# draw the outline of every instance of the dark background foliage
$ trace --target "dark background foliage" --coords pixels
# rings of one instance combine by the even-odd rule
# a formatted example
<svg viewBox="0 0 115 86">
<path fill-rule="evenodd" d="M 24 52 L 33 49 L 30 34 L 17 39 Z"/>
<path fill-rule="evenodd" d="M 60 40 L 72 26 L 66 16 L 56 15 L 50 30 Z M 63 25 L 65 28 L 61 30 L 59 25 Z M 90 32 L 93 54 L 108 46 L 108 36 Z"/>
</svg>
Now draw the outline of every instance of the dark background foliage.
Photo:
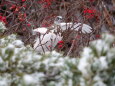
<svg viewBox="0 0 115 86">
<path fill-rule="evenodd" d="M 42 27 L 42 26 L 46 27 L 50 27 L 53 23 L 56 16 L 60 15 L 63 16 L 65 22 L 78 22 L 85 23 L 89 25 L 93 28 L 93 30 L 91 34 L 84 34 L 77 32 L 70 31 L 68 30 L 63 33 L 63 38 L 64 44 L 62 48 L 60 49 L 57 48 L 58 51 L 64 51 L 64 55 L 68 55 L 72 53 L 73 56 L 79 55 L 79 53 L 82 49 L 84 46 L 88 46 L 90 41 L 100 38 L 100 34 L 103 32 L 109 31 L 110 33 L 115 34 L 115 1 L 113 0 L 1 0 L 0 3 L 0 21 L 3 21 L 8 29 L 8 30 L 3 33 L 0 33 L 0 37 L 2 37 L 14 33 L 18 34 L 19 38 L 21 38 L 25 45 L 30 44 L 32 45 L 34 38 L 32 35 L 32 30 L 38 27 Z M 75 33 L 79 34 L 76 37 Z M 72 43 L 73 45 L 75 47 L 72 47 Z"/>
</svg>

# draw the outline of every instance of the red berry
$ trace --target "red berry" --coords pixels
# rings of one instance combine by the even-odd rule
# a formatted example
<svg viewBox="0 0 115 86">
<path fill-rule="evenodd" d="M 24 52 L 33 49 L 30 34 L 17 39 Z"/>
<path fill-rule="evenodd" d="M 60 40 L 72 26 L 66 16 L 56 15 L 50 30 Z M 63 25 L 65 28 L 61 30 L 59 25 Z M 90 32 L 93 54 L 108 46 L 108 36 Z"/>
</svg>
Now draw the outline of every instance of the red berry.
<svg viewBox="0 0 115 86">
<path fill-rule="evenodd" d="M 26 25 L 30 27 L 31 25 L 32 24 L 28 24 Z"/>
<path fill-rule="evenodd" d="M 27 0 L 22 0 L 22 2 L 25 2 Z"/>
<path fill-rule="evenodd" d="M 59 41 L 58 44 L 63 44 L 65 42 L 63 41 Z"/>
<path fill-rule="evenodd" d="M 62 45 L 58 45 L 58 48 L 62 48 L 64 46 Z"/>
</svg>

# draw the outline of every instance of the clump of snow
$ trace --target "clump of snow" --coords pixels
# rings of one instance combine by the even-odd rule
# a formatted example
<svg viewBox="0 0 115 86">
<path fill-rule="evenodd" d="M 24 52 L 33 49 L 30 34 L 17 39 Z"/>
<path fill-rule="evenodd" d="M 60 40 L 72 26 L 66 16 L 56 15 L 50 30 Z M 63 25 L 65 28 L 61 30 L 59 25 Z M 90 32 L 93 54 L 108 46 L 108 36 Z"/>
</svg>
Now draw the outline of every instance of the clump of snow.
<svg viewBox="0 0 115 86">
<path fill-rule="evenodd" d="M 99 56 L 103 53 L 106 53 L 109 49 L 110 48 L 108 44 L 104 41 L 100 39 L 96 41 L 94 41 L 91 43 L 91 47 L 92 47 L 97 50 L 98 51 L 96 51 L 98 56 Z"/>
<path fill-rule="evenodd" d="M 100 69 L 103 70 L 108 68 L 108 65 L 106 57 L 102 56 L 99 58 L 100 65 Z"/>
<path fill-rule="evenodd" d="M 1 77 L 0 75 L 0 86 L 9 86 L 10 84 L 9 80 L 5 77 Z"/>
<path fill-rule="evenodd" d="M 0 22 L 0 32 L 4 32 L 6 29 L 6 27 L 5 27 L 3 22 Z"/>
<path fill-rule="evenodd" d="M 99 81 L 92 86 L 107 86 L 104 82 L 100 81 Z"/>
<path fill-rule="evenodd" d="M 26 73 L 26 76 L 25 74 L 23 78 L 25 85 L 35 85 L 37 83 L 35 79 L 34 80 L 34 76 L 33 78 L 32 76 L 28 74 L 28 76 Z"/>
<path fill-rule="evenodd" d="M 111 63 L 115 57 L 115 48 L 111 48 L 107 54 L 107 59 L 109 63 Z"/>
<path fill-rule="evenodd" d="M 83 57 L 87 59 L 91 57 L 92 52 L 91 48 L 85 47 L 87 48 L 84 48 L 82 56 Z"/>
<path fill-rule="evenodd" d="M 15 47 L 13 46 L 15 45 L 9 44 L 7 48 L 9 50 L 14 50 Z"/>
<path fill-rule="evenodd" d="M 89 48 L 84 48 L 84 50 L 82 56 L 83 56 L 80 60 L 78 65 L 78 69 L 82 72 L 83 76 L 88 78 L 91 77 L 91 64 L 93 61 L 92 62 L 93 57 L 91 56 L 92 50 Z"/>
<path fill-rule="evenodd" d="M 115 39 L 111 34 L 106 34 L 108 35 L 102 34 L 102 40 L 103 38 L 105 42 L 112 43 Z"/>
<path fill-rule="evenodd" d="M 12 44 L 16 46 L 14 47 L 20 48 L 24 46 L 24 43 L 20 40 L 15 40 Z"/>
</svg>

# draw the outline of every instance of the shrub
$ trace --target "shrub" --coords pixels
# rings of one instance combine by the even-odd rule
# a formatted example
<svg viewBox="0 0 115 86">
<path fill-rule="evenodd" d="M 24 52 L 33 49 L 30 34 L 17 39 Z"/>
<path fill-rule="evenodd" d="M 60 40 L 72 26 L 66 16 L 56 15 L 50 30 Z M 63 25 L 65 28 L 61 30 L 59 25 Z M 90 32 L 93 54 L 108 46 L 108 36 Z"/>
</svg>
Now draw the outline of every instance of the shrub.
<svg viewBox="0 0 115 86">
<path fill-rule="evenodd" d="M 102 39 L 96 40 L 91 43 L 89 47 L 84 48 L 80 58 L 75 58 L 65 57 L 61 55 L 61 54 L 54 51 L 50 52 L 48 52 L 44 55 L 39 55 L 29 46 L 25 47 L 23 43 L 19 40 L 16 39 L 16 36 L 17 35 L 13 34 L 9 36 L 1 39 L 0 40 L 0 86 L 114 86 L 115 82 L 115 73 L 114 75 L 115 67 L 114 69 L 115 63 L 115 48 L 111 47 L 114 40 L 113 36 L 109 34 L 104 34 L 102 35 Z"/>
</svg>

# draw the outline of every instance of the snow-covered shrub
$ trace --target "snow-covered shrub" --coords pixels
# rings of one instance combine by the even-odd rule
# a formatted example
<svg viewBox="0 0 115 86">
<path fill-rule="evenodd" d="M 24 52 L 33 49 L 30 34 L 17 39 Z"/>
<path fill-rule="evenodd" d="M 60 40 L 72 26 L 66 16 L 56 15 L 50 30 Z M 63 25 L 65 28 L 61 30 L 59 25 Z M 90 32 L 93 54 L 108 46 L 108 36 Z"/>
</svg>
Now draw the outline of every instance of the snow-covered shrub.
<svg viewBox="0 0 115 86">
<path fill-rule="evenodd" d="M 90 45 L 90 47 L 88 47 L 84 48 L 84 50 L 81 56 L 81 58 L 78 65 L 78 69 L 82 72 L 81 81 L 81 86 L 114 86 L 115 84 L 115 48 L 112 47 L 112 44 L 114 40 L 114 37 L 112 35 L 108 34 L 103 34 L 102 37 L 102 39 L 97 40 L 93 41 Z"/>
<path fill-rule="evenodd" d="M 76 58 L 64 57 L 61 54 L 54 51 L 50 52 L 48 52 L 44 55 L 39 55 L 29 46 L 25 47 L 22 41 L 16 39 L 16 35 L 13 34 L 9 36 L 1 39 L 0 40 L 0 86 L 114 86 L 115 82 L 115 48 L 112 47 L 112 42 L 114 41 L 114 37 L 109 34 L 106 34 L 102 35 L 102 41 L 101 39 L 93 41 L 89 47 L 84 48 L 84 50 L 80 58 Z"/>
<path fill-rule="evenodd" d="M 16 36 L 14 34 L 4 38 L 0 39 L 0 75 L 1 73 L 0 80 L 0 86 L 13 86 L 11 85 L 20 86 L 68 86 L 69 84 L 72 86 L 75 84 L 77 84 L 79 80 L 78 77 L 74 77 L 75 75 L 79 75 L 79 71 L 77 69 L 78 60 L 74 58 L 64 57 L 60 54 L 54 51 L 50 53 L 49 52 L 42 56 L 37 54 L 35 51 L 33 51 L 31 47 L 25 47 L 21 41 L 20 40 L 16 40 Z"/>
<path fill-rule="evenodd" d="M 7 28 L 4 26 L 4 23 L 0 21 L 0 32 L 5 32 L 3 31 Z"/>
<path fill-rule="evenodd" d="M 14 86 L 12 85 L 19 86 L 68 86 L 69 84 L 72 86 L 75 84 L 77 84 L 79 80 L 77 79 L 79 78 L 75 77 L 74 76 L 79 74 L 79 71 L 75 69 L 77 69 L 78 60 L 74 58 L 64 57 L 60 54 L 54 51 L 50 53 L 49 52 L 42 56 L 37 54 L 31 47 L 25 47 L 22 41 L 16 39 L 16 35 L 13 34 L 9 36 L 4 38 L 0 39 L 0 75 L 0 86 Z"/>
<path fill-rule="evenodd" d="M 75 84 L 78 82 L 78 79 L 74 77 L 73 77 L 76 73 L 78 76 L 79 71 L 76 70 L 77 68 L 78 60 L 74 58 L 72 59 L 71 59 L 68 57 L 62 57 L 62 55 L 54 51 L 51 53 L 49 53 L 49 52 L 44 55 L 43 56 L 39 55 L 35 52 L 29 47 L 25 47 L 21 41 L 17 40 L 15 35 L 11 35 L 5 38 L 0 39 L 1 44 L 0 45 L 0 75 L 1 73 L 0 80 L 0 86 L 13 86 L 11 85 L 20 86 L 68 86 L 68 84 Z M 75 81 L 74 83 L 72 82 Z M 18 48 L 17 46 L 18 44 Z M 74 85 L 70 85 L 72 86 Z M 75 79 L 77 80 L 74 80 Z"/>
</svg>

